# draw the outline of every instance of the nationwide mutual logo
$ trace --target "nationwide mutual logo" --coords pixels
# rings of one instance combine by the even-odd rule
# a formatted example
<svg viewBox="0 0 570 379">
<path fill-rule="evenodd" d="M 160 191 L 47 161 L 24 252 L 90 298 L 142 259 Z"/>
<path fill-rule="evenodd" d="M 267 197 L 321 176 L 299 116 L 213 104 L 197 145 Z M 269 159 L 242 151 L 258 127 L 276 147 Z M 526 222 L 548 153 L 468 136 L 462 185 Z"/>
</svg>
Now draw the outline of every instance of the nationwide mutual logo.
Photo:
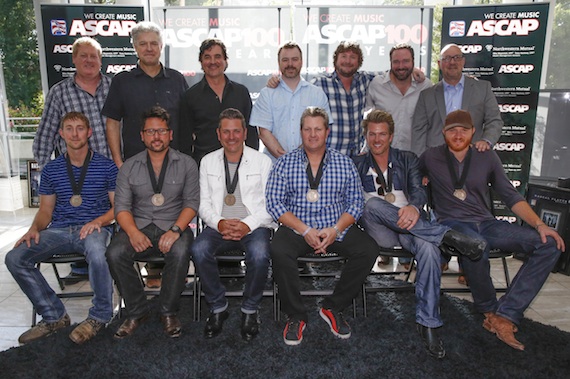
<svg viewBox="0 0 570 379">
<path fill-rule="evenodd" d="M 60 19 L 52 19 L 54 20 L 50 20 L 51 32 L 52 36 L 66 36 L 67 34 L 67 29 L 66 20 Z"/>
<path fill-rule="evenodd" d="M 449 25 L 449 36 L 452 37 L 463 37 L 465 34 L 466 25 L 465 21 L 461 20 L 462 21 L 457 20 L 459 21 L 451 21 Z"/>
</svg>

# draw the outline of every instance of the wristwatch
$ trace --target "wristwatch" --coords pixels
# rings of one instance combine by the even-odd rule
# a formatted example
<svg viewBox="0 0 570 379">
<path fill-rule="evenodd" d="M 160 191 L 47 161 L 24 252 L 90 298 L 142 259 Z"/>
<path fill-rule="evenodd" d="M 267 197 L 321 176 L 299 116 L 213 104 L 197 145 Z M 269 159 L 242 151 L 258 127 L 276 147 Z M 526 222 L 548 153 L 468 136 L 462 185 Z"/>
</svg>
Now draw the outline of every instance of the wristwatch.
<svg viewBox="0 0 570 379">
<path fill-rule="evenodd" d="M 170 231 L 177 233 L 180 235 L 182 232 L 181 228 L 179 226 L 175 225 L 173 225 L 170 229 Z"/>
</svg>

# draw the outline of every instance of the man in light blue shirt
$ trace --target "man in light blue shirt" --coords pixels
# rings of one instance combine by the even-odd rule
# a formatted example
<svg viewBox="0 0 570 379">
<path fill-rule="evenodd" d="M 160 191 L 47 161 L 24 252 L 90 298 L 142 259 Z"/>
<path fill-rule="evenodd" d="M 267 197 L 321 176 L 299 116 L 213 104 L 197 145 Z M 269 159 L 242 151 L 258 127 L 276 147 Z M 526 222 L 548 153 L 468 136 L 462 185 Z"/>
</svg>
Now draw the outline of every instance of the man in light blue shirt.
<svg viewBox="0 0 570 379">
<path fill-rule="evenodd" d="M 279 49 L 278 56 L 279 69 L 282 75 L 280 82 L 276 89 L 266 88 L 262 89 L 259 97 L 255 103 L 251 114 L 250 125 L 259 127 L 259 136 L 265 147 L 265 153 L 269 155 L 273 161 L 286 153 L 295 149 L 301 145 L 301 139 L 299 127 L 300 118 L 305 109 L 310 106 L 324 108 L 329 116 L 329 126 L 333 123 L 327 97 L 321 89 L 303 80 L 300 75 L 303 64 L 301 48 L 295 42 L 287 42 Z"/>
</svg>

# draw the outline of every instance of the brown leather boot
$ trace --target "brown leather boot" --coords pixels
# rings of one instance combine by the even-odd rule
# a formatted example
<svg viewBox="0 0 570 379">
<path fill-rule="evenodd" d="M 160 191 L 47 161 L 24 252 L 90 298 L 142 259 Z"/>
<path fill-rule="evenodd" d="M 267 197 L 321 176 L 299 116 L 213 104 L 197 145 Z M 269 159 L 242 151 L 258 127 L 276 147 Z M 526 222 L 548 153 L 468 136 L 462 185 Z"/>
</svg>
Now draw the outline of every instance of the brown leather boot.
<svg viewBox="0 0 570 379">
<path fill-rule="evenodd" d="M 505 343 L 511 347 L 518 350 L 524 350 L 525 346 L 516 339 L 514 335 L 514 331 L 515 327 L 513 323 L 505 318 L 496 314 L 492 314 L 492 316 L 487 318 L 489 329 L 484 322 L 483 326 L 491 332 L 495 333 L 498 338 Z"/>
</svg>

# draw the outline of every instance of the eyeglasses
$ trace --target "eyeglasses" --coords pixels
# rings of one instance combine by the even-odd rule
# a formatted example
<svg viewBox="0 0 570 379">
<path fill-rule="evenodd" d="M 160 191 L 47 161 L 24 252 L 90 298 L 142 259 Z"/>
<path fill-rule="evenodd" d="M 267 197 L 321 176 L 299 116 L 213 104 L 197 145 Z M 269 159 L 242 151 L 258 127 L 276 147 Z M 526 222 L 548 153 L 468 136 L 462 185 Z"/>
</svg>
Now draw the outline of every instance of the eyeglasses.
<svg viewBox="0 0 570 379">
<path fill-rule="evenodd" d="M 458 55 L 442 57 L 441 60 L 442 61 L 448 63 L 446 62 L 456 61 L 461 61 L 459 60 L 463 59 L 463 55 L 461 54 L 459 55 Z"/>
<path fill-rule="evenodd" d="M 171 130 L 168 128 L 162 128 L 158 129 L 147 129 L 142 131 L 148 136 L 154 136 L 156 132 L 157 133 L 160 135 L 165 135 Z"/>
</svg>

